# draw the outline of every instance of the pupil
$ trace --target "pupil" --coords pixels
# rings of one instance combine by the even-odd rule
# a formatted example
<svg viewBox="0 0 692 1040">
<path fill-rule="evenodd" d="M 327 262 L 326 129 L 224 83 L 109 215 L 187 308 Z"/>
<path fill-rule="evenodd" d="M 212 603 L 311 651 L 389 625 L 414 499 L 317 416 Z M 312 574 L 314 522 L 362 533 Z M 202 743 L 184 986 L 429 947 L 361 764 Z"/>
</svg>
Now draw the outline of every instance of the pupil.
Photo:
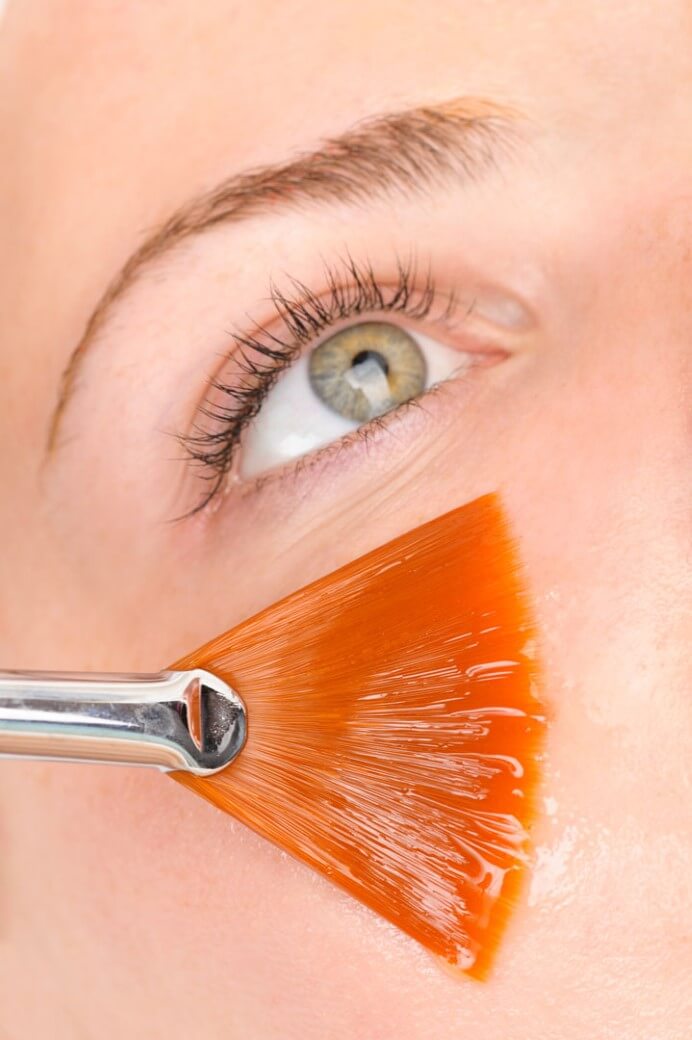
<svg viewBox="0 0 692 1040">
<path fill-rule="evenodd" d="M 369 350 L 364 350 L 357 353 L 352 359 L 351 366 L 354 367 L 367 361 L 371 360 L 376 362 L 383 371 L 385 375 L 389 375 L 389 366 L 385 357 L 380 352 Z"/>
</svg>

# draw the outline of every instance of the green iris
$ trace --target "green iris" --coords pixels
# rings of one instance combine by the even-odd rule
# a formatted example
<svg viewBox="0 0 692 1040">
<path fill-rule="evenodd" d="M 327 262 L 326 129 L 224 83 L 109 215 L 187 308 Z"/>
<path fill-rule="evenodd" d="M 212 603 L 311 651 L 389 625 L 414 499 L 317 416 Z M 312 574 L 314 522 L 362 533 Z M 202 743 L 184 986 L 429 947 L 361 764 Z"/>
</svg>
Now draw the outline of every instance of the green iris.
<svg viewBox="0 0 692 1040">
<path fill-rule="evenodd" d="M 382 322 L 367 322 L 347 328 L 331 337 L 313 351 L 309 358 L 309 377 L 312 388 L 324 403 L 342 416 L 360 422 L 365 422 L 420 394 L 425 388 L 427 373 L 426 361 L 418 345 L 413 338 L 398 326 Z"/>
</svg>

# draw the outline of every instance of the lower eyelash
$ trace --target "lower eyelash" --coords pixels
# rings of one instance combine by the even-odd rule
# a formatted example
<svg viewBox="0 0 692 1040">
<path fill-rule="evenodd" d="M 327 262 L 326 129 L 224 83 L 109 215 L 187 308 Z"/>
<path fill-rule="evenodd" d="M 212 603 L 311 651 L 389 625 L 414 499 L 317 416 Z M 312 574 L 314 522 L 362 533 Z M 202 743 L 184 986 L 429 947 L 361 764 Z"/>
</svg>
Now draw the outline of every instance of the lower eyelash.
<svg viewBox="0 0 692 1040">
<path fill-rule="evenodd" d="M 294 292 L 288 296 L 272 284 L 269 296 L 281 325 L 285 330 L 285 338 L 259 325 L 249 334 L 233 333 L 233 346 L 226 359 L 233 359 L 239 375 L 234 383 L 224 383 L 221 378 L 213 378 L 205 401 L 199 410 L 200 419 L 188 433 L 178 435 L 188 460 L 197 466 L 207 486 L 198 503 L 186 516 L 191 516 L 206 508 L 220 492 L 233 467 L 243 431 L 258 413 L 265 399 L 281 374 L 309 344 L 338 321 L 364 313 L 395 312 L 420 320 L 429 316 L 439 297 L 430 270 L 419 288 L 415 260 L 404 262 L 396 258 L 397 274 L 394 285 L 381 285 L 370 263 L 361 264 L 348 256 L 336 266 L 324 265 L 326 293 L 318 294 L 296 279 L 289 280 Z M 312 462 L 343 442 L 350 442 L 353 435 L 369 429 L 372 434 L 379 419 L 384 425 L 388 416 L 380 416 L 333 445 L 328 445 L 307 457 Z M 454 293 L 444 296 L 444 308 L 434 321 L 444 325 L 451 321 L 458 304 Z M 292 467 L 298 472 L 304 469 L 299 460 Z M 402 405 L 387 415 L 397 415 Z"/>
</svg>

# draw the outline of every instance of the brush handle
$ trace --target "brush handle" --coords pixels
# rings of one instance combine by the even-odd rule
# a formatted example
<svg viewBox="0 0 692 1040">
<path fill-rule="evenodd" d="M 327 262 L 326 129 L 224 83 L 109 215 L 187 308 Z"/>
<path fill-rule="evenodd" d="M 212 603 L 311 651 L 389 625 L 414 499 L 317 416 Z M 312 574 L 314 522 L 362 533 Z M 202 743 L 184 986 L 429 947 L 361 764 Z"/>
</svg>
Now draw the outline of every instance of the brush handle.
<svg viewBox="0 0 692 1040">
<path fill-rule="evenodd" d="M 165 771 L 180 770 L 202 776 L 209 775 L 230 764 L 245 743 L 246 719 L 244 704 L 236 692 L 212 673 L 200 669 L 147 675 L 115 675 L 27 672 L 0 672 L 0 757 L 18 757 L 45 760 L 87 761 L 97 763 L 152 766 Z"/>
</svg>

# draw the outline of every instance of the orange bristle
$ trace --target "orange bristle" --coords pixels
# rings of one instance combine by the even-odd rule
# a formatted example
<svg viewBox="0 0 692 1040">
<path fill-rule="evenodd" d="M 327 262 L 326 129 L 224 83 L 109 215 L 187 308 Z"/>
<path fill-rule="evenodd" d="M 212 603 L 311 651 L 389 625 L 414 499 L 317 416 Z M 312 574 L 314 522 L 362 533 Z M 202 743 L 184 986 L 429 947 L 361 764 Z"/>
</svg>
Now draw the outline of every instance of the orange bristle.
<svg viewBox="0 0 692 1040">
<path fill-rule="evenodd" d="M 205 779 L 179 773 L 174 778 L 312 866 L 454 966 L 482 974 L 506 916 L 508 896 L 526 859 L 527 825 L 531 820 L 544 719 L 537 695 L 532 626 L 520 587 L 513 548 L 497 498 L 489 494 L 427 523 L 287 597 L 176 663 L 175 668 L 203 667 L 225 679 L 244 697 L 248 712 L 248 741 L 235 764 Z"/>
</svg>

